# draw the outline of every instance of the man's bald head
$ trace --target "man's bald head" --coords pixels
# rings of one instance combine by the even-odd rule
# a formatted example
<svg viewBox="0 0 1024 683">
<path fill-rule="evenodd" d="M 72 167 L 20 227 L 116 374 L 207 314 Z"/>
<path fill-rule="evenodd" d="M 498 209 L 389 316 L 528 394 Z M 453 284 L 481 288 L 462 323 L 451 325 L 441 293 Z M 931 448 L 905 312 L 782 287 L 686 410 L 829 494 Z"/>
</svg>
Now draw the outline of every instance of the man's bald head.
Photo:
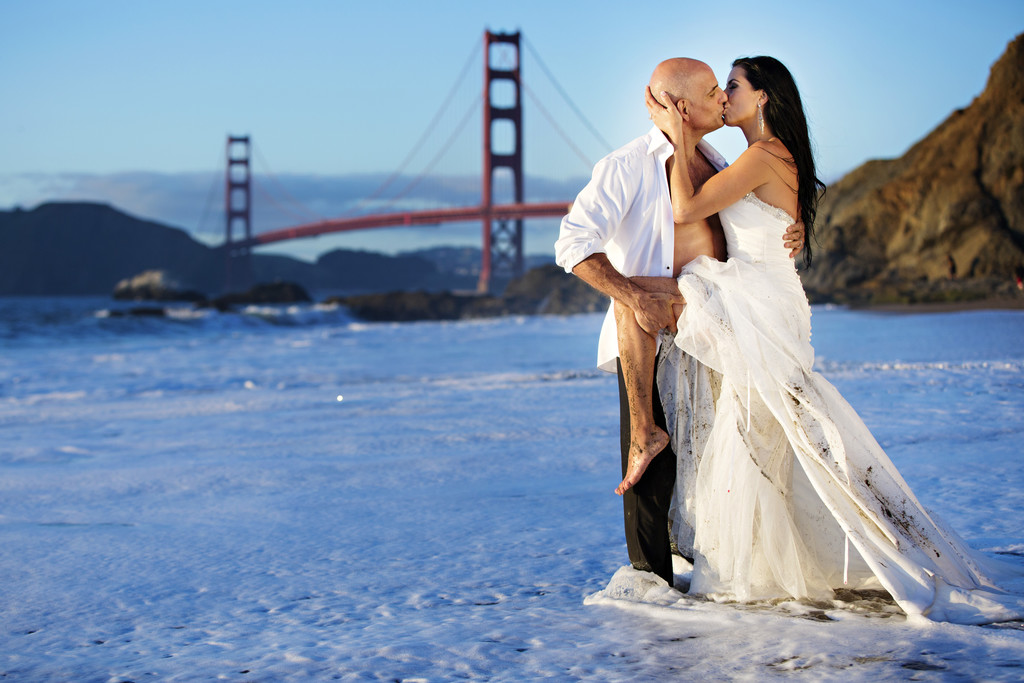
<svg viewBox="0 0 1024 683">
<path fill-rule="evenodd" d="M 657 65 L 652 74 L 649 85 L 653 95 L 660 101 L 662 91 L 667 92 L 674 102 L 681 98 L 692 102 L 698 95 L 701 85 L 698 81 L 698 77 L 710 74 L 714 79 L 713 69 L 704 62 L 688 58 L 673 58 L 664 61 Z M 670 106 L 672 102 L 662 102 L 666 106 Z"/>
</svg>

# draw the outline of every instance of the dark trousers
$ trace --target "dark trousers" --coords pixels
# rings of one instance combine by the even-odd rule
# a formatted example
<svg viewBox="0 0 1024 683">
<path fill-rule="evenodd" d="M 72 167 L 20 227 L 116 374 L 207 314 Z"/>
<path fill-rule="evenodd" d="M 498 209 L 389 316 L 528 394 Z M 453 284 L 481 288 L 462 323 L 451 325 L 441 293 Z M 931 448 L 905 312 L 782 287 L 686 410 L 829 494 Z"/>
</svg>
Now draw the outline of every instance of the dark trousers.
<svg viewBox="0 0 1024 683">
<path fill-rule="evenodd" d="M 671 587 L 673 579 L 668 519 L 676 472 L 676 456 L 669 445 L 651 461 L 639 482 L 623 495 L 625 534 L 630 562 L 635 569 L 652 572 L 662 577 Z M 623 477 L 627 470 L 630 441 L 630 421 L 627 395 L 620 364 L 617 360 L 620 404 L 620 445 Z M 664 412 L 655 380 L 652 394 L 655 423 L 667 432 Z"/>
</svg>

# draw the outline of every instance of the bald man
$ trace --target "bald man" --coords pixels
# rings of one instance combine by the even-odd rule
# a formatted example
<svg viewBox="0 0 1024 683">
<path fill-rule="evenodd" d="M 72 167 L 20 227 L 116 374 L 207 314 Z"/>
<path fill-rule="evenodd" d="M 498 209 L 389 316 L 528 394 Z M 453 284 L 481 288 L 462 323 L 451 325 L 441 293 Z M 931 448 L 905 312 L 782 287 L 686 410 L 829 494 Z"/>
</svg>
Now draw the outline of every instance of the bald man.
<svg viewBox="0 0 1024 683">
<path fill-rule="evenodd" d="M 561 225 L 555 247 L 557 263 L 612 299 L 599 339 L 598 368 L 619 374 L 621 469 L 625 477 L 630 445 L 629 411 L 616 338 L 615 315 L 632 314 L 647 333 L 657 338 L 661 330 L 675 331 L 674 305 L 683 303 L 674 279 L 685 264 L 702 255 L 724 259 L 726 254 L 724 233 L 716 215 L 692 224 L 673 224 L 669 180 L 676 141 L 654 126 L 649 132 L 601 159 Z M 700 444 L 683 440 L 687 445 L 677 472 L 677 457 L 669 444 L 654 458 L 638 483 L 623 494 L 625 533 L 629 558 L 634 568 L 655 573 L 673 586 L 669 519 L 676 479 L 680 476 L 673 519 L 675 540 L 682 555 L 692 558 L 692 510 L 687 509 L 684 489 L 692 486 Z M 697 59 L 675 58 L 660 63 L 653 72 L 648 86 L 653 93 L 667 92 L 670 100 L 661 104 L 678 108 L 696 143 L 689 172 L 696 191 L 727 162 L 702 137 L 722 126 L 727 99 L 710 67 Z M 656 424 L 670 433 L 689 430 L 695 423 L 706 425 L 713 419 L 712 378 L 708 369 L 680 353 L 659 356 L 659 363 L 670 362 L 683 369 L 692 388 L 685 396 L 672 396 L 668 426 L 655 380 L 650 392 Z M 786 234 L 786 247 L 797 247 L 803 233 L 799 225 Z"/>
</svg>

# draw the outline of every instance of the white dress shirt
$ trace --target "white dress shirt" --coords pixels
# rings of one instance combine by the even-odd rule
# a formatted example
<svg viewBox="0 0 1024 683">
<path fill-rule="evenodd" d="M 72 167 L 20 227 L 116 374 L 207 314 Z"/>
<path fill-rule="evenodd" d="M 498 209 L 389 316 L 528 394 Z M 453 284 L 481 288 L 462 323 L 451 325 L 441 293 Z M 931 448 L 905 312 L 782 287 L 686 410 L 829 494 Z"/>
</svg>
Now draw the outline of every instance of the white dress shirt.
<svg viewBox="0 0 1024 683">
<path fill-rule="evenodd" d="M 569 212 L 561 221 L 559 237 L 555 244 L 556 262 L 570 273 L 575 266 L 593 254 L 604 253 L 613 267 L 624 276 L 673 276 L 674 224 L 665 164 L 675 149 L 658 127 L 653 127 L 650 131 L 603 158 L 595 165 L 591 180 L 578 195 Z M 598 368 L 615 373 L 618 350 L 613 310 L 610 305 L 601 330 L 598 352 Z M 719 171 L 727 165 L 724 158 L 709 144 L 702 140 L 697 147 Z"/>
</svg>

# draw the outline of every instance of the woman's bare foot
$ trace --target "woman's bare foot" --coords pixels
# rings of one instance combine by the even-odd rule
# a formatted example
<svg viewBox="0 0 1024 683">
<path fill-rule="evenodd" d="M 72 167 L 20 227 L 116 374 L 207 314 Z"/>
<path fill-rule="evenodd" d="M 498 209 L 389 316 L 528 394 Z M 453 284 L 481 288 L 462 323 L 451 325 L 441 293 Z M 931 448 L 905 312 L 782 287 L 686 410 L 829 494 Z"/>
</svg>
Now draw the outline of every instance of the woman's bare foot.
<svg viewBox="0 0 1024 683">
<path fill-rule="evenodd" d="M 668 434 L 656 425 L 649 430 L 642 430 L 640 435 L 632 434 L 626 475 L 615 491 L 620 496 L 635 485 L 641 478 L 650 462 L 668 445 L 670 439 Z"/>
</svg>

